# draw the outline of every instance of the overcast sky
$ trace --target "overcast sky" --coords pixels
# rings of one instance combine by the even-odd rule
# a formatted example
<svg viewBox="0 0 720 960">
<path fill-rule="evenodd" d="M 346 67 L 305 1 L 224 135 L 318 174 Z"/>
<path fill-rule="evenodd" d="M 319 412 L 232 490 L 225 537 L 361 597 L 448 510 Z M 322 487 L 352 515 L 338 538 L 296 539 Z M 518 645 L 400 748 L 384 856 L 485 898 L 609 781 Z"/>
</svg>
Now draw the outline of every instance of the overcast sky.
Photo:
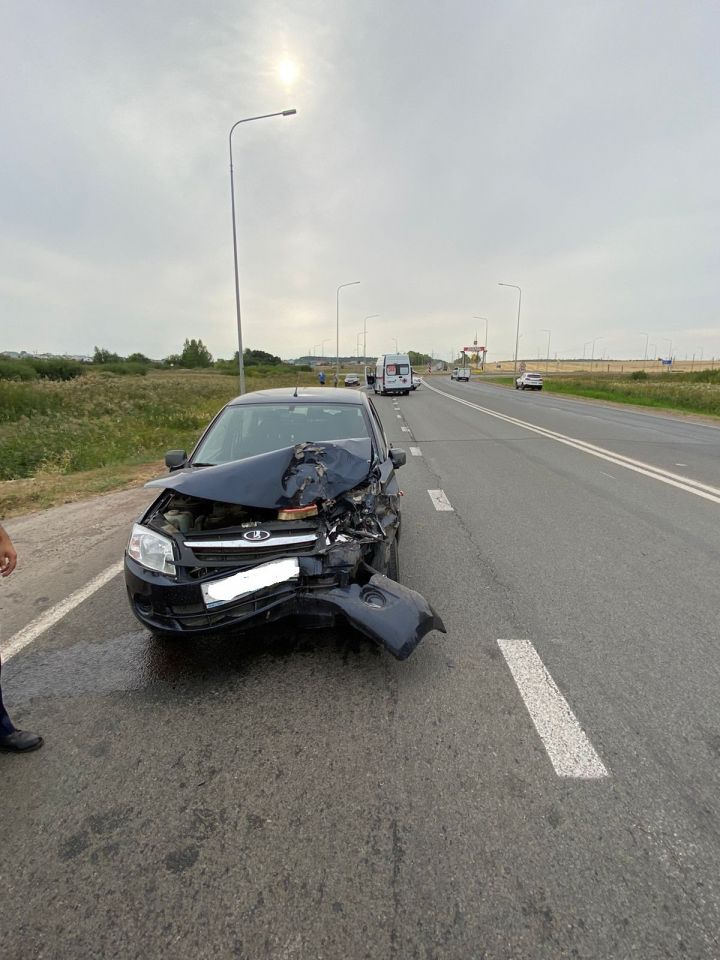
<svg viewBox="0 0 720 960">
<path fill-rule="evenodd" d="M 233 134 L 244 345 L 292 358 L 321 343 L 334 355 L 337 284 L 360 280 L 341 294 L 341 354 L 355 353 L 357 334 L 368 314 L 368 354 L 414 348 L 445 357 L 486 331 L 491 360 L 513 355 L 518 291 L 498 286 L 499 280 L 522 286 L 521 355 L 544 355 L 551 329 L 550 355 L 581 356 L 596 337 L 595 356 L 642 357 L 648 333 L 650 352 L 719 356 L 720 6 L 715 0 L 601 0 L 565 2 L 466 0 L 233 0 L 123 0 L 3 0 L 0 37 L 2 146 L 0 157 L 0 348 L 91 354 L 95 344 L 123 354 L 139 350 L 155 358 L 179 351 L 185 337 L 201 337 L 215 356 L 230 356 L 236 345 L 227 135 L 234 120 L 295 106 L 298 115 L 243 124 Z"/>
</svg>

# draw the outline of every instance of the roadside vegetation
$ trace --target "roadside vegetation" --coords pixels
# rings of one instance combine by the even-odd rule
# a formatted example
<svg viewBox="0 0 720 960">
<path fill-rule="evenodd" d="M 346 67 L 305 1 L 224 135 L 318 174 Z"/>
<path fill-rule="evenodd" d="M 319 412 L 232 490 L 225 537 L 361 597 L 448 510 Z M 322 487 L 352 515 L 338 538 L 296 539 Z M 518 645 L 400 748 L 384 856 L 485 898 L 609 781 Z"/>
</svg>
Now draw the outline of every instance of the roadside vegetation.
<svg viewBox="0 0 720 960">
<path fill-rule="evenodd" d="M 0 368 L 0 515 L 8 516 L 137 483 L 163 471 L 162 459 L 167 449 L 190 449 L 212 416 L 238 392 L 237 366 L 227 373 L 215 367 L 200 369 L 164 369 L 146 365 L 142 373 L 114 372 L 111 366 L 120 361 L 110 361 L 102 371 L 94 364 L 81 364 L 81 373 L 69 379 L 49 379 L 43 376 L 6 378 Z M 317 382 L 313 373 L 280 364 L 253 364 L 246 368 L 246 388 L 250 390 Z"/>
<path fill-rule="evenodd" d="M 706 369 L 692 372 L 685 372 L 648 374 L 644 371 L 638 371 L 622 376 L 615 374 L 590 374 L 558 375 L 544 378 L 544 390 L 550 392 L 713 416 L 720 416 L 720 369 Z M 512 377 L 493 377 L 488 379 L 511 386 L 514 382 Z"/>
</svg>

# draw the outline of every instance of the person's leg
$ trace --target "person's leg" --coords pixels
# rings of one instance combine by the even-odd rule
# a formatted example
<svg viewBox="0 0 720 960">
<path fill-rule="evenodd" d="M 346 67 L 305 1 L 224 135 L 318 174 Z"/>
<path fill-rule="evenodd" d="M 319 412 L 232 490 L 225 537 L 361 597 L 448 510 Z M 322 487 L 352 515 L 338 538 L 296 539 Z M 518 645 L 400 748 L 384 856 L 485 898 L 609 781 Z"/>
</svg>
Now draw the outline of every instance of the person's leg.
<svg viewBox="0 0 720 960">
<path fill-rule="evenodd" d="M 2 698 L 2 692 L 1 681 L 0 684 L 0 736 L 8 735 L 14 732 L 15 728 L 4 706 Z M 1 678 L 2 664 L 0 658 L 0 676 Z"/>
<path fill-rule="evenodd" d="M 42 746 L 43 738 L 37 734 L 28 731 L 16 730 L 3 704 L 1 685 L 0 686 L 0 751 L 24 752 L 34 750 Z M 1 673 L 1 660 L 0 662 L 0 675 Z"/>
</svg>

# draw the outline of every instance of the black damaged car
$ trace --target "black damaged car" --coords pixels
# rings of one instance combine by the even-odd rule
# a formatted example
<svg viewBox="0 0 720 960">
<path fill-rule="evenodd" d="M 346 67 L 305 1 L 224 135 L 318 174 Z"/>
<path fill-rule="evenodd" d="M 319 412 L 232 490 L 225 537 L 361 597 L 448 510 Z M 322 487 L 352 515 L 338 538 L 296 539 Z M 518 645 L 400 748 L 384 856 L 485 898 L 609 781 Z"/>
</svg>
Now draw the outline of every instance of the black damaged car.
<svg viewBox="0 0 720 960">
<path fill-rule="evenodd" d="M 135 616 L 156 635 L 182 635 L 254 627 L 292 615 L 308 626 L 331 626 L 339 616 L 401 660 L 409 656 L 426 633 L 433 629 L 446 632 L 441 619 L 421 595 L 399 583 L 400 492 L 394 471 L 407 461 L 404 451 L 390 448 L 375 408 L 364 393 L 324 388 L 262 390 L 236 398 L 219 411 L 190 455 L 176 450 L 165 455 L 170 474 L 146 485 L 162 491 L 134 526 L 125 554 L 125 576 L 130 603 Z"/>
</svg>

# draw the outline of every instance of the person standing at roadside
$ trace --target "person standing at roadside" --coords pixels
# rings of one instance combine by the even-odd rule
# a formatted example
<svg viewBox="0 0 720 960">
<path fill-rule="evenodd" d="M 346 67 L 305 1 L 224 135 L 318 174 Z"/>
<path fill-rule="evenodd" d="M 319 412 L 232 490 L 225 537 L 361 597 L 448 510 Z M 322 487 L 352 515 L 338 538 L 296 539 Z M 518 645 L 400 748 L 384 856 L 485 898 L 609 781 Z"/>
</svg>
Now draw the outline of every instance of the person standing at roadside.
<svg viewBox="0 0 720 960">
<path fill-rule="evenodd" d="M 0 750 L 18 752 L 30 751 L 41 747 L 43 743 L 43 738 L 37 734 L 26 731 L 22 731 L 15 728 L 4 706 L 2 698 L 2 689 L 0 684 Z M 10 538 L 4 528 L 0 524 L 0 575 L 4 578 L 10 575 L 15 568 L 17 561 L 17 554 Z M 0 662 L 0 676 L 1 674 L 1 660 Z"/>
</svg>

